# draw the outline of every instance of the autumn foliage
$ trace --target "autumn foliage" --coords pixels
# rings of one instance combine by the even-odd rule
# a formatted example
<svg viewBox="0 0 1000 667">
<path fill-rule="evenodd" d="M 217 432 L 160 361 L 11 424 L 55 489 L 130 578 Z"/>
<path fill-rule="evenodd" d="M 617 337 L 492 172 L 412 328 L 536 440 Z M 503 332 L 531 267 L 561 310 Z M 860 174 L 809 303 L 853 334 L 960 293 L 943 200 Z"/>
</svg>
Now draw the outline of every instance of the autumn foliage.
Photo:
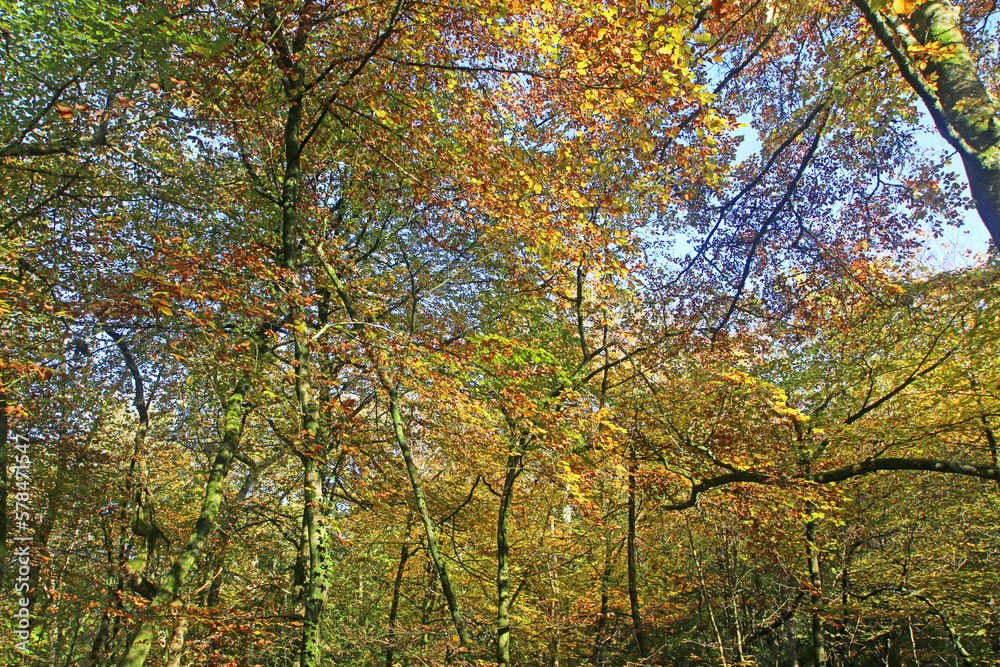
<svg viewBox="0 0 1000 667">
<path fill-rule="evenodd" d="M 0 440 L 3 458 L 2 607 L 9 620 L 23 595 L 30 610 L 30 641 L 18 647 L 17 623 L 0 622 L 3 664 L 116 665 L 751 665 L 1000 664 L 998 615 L 997 270 L 994 254 L 967 255 L 948 269 L 928 265 L 925 242 L 942 237 L 972 208 L 996 239 L 1000 184 L 996 5 L 894 2 L 379 1 L 0 2 L 0 227 Z M 965 171 L 927 146 L 922 107 Z M 31 545 L 28 589 L 11 598 L 20 562 L 12 546 Z M 17 472 L 20 441 L 30 448 L 30 477 Z"/>
</svg>

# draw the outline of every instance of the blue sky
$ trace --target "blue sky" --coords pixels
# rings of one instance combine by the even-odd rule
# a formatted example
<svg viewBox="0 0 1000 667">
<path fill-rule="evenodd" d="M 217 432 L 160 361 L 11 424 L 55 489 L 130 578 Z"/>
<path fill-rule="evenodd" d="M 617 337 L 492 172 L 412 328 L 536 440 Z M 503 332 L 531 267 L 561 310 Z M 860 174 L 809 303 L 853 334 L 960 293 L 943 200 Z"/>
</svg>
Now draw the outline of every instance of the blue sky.
<svg viewBox="0 0 1000 667">
<path fill-rule="evenodd" d="M 921 229 L 925 248 L 920 260 L 930 270 L 947 270 L 973 266 L 982 262 L 990 241 L 989 234 L 975 210 L 971 209 L 964 213 L 961 225 L 957 227 L 949 226 L 945 227 L 941 236 L 934 238 L 925 227 Z M 961 183 L 968 183 L 960 158 L 935 129 L 927 112 L 921 107 L 921 136 L 918 143 L 927 151 L 936 155 L 936 160 L 941 161 L 950 158 L 949 170 L 957 174 Z M 749 125 L 739 132 L 745 137 L 736 154 L 736 161 L 740 162 L 758 151 L 761 145 L 756 131 Z M 750 119 L 745 117 L 742 122 L 747 123 Z M 965 195 L 970 196 L 966 185 Z"/>
</svg>

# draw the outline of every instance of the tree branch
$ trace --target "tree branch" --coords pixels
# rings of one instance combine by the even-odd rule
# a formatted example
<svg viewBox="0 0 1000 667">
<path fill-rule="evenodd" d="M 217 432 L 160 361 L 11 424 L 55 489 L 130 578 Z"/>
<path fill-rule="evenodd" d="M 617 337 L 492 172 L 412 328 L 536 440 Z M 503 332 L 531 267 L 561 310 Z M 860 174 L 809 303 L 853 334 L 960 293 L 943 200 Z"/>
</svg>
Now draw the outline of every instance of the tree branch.
<svg viewBox="0 0 1000 667">
<path fill-rule="evenodd" d="M 746 483 L 770 486 L 782 485 L 792 481 L 808 481 L 822 484 L 839 482 L 856 477 L 883 471 L 899 472 L 903 471 L 928 472 L 974 477 L 990 480 L 1000 480 L 1000 467 L 992 464 L 981 464 L 929 458 L 907 458 L 888 457 L 884 458 L 870 458 L 861 462 L 827 471 L 814 473 L 802 473 L 786 477 L 780 477 L 756 472 L 739 470 L 707 479 L 693 485 L 687 500 L 662 507 L 669 511 L 680 511 L 694 506 L 700 494 L 709 490 L 735 483 Z"/>
</svg>

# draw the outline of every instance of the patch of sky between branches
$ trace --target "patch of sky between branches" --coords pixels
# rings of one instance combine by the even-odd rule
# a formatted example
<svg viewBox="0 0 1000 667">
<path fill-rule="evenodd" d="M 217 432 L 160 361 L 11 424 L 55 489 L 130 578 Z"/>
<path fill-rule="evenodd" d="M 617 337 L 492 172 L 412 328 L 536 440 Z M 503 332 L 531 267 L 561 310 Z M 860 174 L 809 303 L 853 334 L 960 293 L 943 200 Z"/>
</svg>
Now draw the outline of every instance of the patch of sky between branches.
<svg viewBox="0 0 1000 667">
<path fill-rule="evenodd" d="M 990 236 L 974 207 L 964 211 L 961 219 L 943 227 L 936 238 L 928 221 L 922 221 L 914 234 L 920 237 L 924 250 L 917 255 L 919 262 L 931 270 L 954 270 L 973 267 L 983 262 L 990 242 Z M 918 136 L 918 144 L 924 151 L 935 155 L 935 161 L 947 163 L 946 170 L 956 175 L 964 188 L 963 196 L 971 199 L 966 175 L 960 159 L 954 150 L 938 133 L 926 109 L 920 107 L 922 133 Z M 742 141 L 736 151 L 734 163 L 739 164 L 760 151 L 761 145 L 758 132 L 751 125 L 752 117 L 746 116 L 738 119 L 743 124 Z"/>
</svg>

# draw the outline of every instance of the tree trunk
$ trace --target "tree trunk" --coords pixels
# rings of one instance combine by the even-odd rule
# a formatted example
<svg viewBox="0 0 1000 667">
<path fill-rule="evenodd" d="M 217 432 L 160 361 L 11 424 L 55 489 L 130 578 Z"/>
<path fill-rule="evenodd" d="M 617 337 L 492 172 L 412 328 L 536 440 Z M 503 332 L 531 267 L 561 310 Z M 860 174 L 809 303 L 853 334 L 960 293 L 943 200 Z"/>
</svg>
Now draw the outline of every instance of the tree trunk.
<svg viewBox="0 0 1000 667">
<path fill-rule="evenodd" d="M 401 590 L 406 564 L 412 553 L 408 545 L 412 523 L 412 514 L 408 514 L 405 535 L 400 551 L 400 558 L 393 585 L 393 592 L 388 621 L 388 631 L 386 656 L 385 667 L 393 667 L 396 644 L 396 628 Z"/>
<path fill-rule="evenodd" d="M 316 466 L 316 460 L 308 456 L 302 456 L 304 472 L 305 502 L 303 513 L 303 521 L 308 539 L 309 554 L 307 578 L 303 636 L 300 657 L 300 667 L 318 667 L 321 659 L 321 621 L 326 602 L 328 589 L 327 574 L 328 544 L 322 507 L 322 481 Z"/>
<path fill-rule="evenodd" d="M 148 490 L 148 469 L 146 440 L 149 428 L 148 400 L 145 395 L 143 378 L 132 351 L 122 335 L 109 326 L 104 326 L 103 330 L 112 340 L 120 352 L 133 382 L 133 404 L 139 416 L 128 473 L 125 478 L 125 493 L 128 501 L 121 509 L 124 523 L 130 509 L 133 514 L 128 520 L 132 533 L 142 544 L 133 550 L 135 556 L 129 560 L 123 551 L 121 566 L 126 582 L 132 590 L 149 600 L 156 594 L 156 586 L 145 576 L 153 557 L 157 541 L 161 534 L 152 519 L 152 502 Z"/>
<path fill-rule="evenodd" d="M 425 649 L 429 642 L 430 636 L 428 631 L 431 617 L 433 611 L 436 594 L 435 592 L 436 588 L 434 584 L 438 580 L 436 571 L 432 561 L 425 562 L 424 572 L 427 582 L 425 589 L 425 594 L 421 602 L 420 607 L 421 617 L 420 626 L 423 630 L 420 640 L 420 648 Z"/>
<path fill-rule="evenodd" d="M 786 652 L 788 660 L 786 664 L 790 667 L 799 667 L 799 649 L 798 640 L 795 622 L 795 613 L 788 615 L 784 623 Z"/>
<path fill-rule="evenodd" d="M 509 513 L 516 481 L 522 470 L 523 453 L 525 442 L 520 438 L 517 447 L 507 458 L 505 479 L 500 501 L 497 525 L 497 593 L 498 608 L 497 625 L 497 646 L 496 659 L 498 667 L 508 667 L 510 663 L 510 612 L 511 600 L 509 562 Z"/>
<path fill-rule="evenodd" d="M 86 666 L 93 667 L 99 664 L 106 649 L 106 642 L 108 638 L 111 627 L 111 615 L 110 610 L 105 610 L 102 615 L 97 632 L 94 637 L 90 651 L 86 660 L 80 662 L 81 667 Z"/>
<path fill-rule="evenodd" d="M 303 618 L 305 614 L 305 601 L 307 597 L 307 577 L 309 558 L 309 538 L 304 516 L 300 528 L 298 547 L 295 562 L 293 566 L 292 601 L 292 615 Z"/>
<path fill-rule="evenodd" d="M 970 190 L 978 212 L 996 246 L 1000 247 L 1000 120 L 997 116 L 997 109 L 981 79 L 962 35 L 958 8 L 945 0 L 931 0 L 920 5 L 912 12 L 908 25 L 894 17 L 873 11 L 869 0 L 854 0 L 879 39 L 891 55 L 904 79 L 924 102 L 939 132 L 960 155 L 966 170 Z M 936 42 L 942 47 L 925 63 L 910 55 L 913 50 Z"/>
<path fill-rule="evenodd" d="M 435 527 L 427 506 L 420 479 L 405 432 L 399 406 L 399 397 L 396 385 L 386 372 L 377 356 L 369 348 L 368 355 L 380 385 L 387 394 L 394 438 L 401 453 L 414 496 L 415 505 L 424 525 L 428 551 L 437 573 L 462 650 L 469 650 L 470 642 L 458 601 L 448 573 L 446 564 L 441 554 Z M 317 253 L 329 278 L 333 281 L 336 292 L 355 329 L 362 340 L 367 336 L 363 322 L 371 320 L 362 316 L 355 306 L 352 297 L 338 274 L 323 256 L 321 248 L 317 248 Z"/>
<path fill-rule="evenodd" d="M 996 245 L 1000 248 L 1000 121 L 997 117 L 997 110 L 976 70 L 975 66 L 960 29 L 959 8 L 943 0 L 932 0 L 918 6 L 912 14 L 910 21 L 911 32 L 922 45 L 938 42 L 942 48 L 938 55 L 932 57 L 925 69 L 927 79 L 936 80 L 938 97 L 946 120 L 966 145 L 959 153 L 966 169 L 971 193 L 976 202 L 977 211 L 988 229 Z"/>
<path fill-rule="evenodd" d="M 327 537 L 324 517 L 322 479 L 317 463 L 323 456 L 325 450 L 319 419 L 319 408 L 312 375 L 313 369 L 308 341 L 303 341 L 299 331 L 304 325 L 304 312 L 300 303 L 293 303 L 288 314 L 294 337 L 295 385 L 303 439 L 303 450 L 298 453 L 304 472 L 304 495 L 303 526 L 308 538 L 309 554 L 303 629 L 299 661 L 301 667 L 317 667 L 321 660 L 321 620 L 327 597 Z M 281 247 L 277 258 L 279 266 L 286 272 L 282 282 L 285 290 L 294 298 L 299 286 L 300 255 L 299 250 L 301 232 L 298 206 L 302 175 L 301 162 L 302 146 L 299 136 L 303 120 L 303 100 L 305 81 L 305 70 L 296 53 L 288 52 L 282 38 L 278 48 L 286 75 L 282 82 L 289 106 L 284 125 L 284 152 L 285 164 L 280 198 L 281 220 Z M 266 15 L 276 33 L 281 33 L 274 7 L 265 6 Z"/>
<path fill-rule="evenodd" d="M 627 538 L 627 568 L 629 601 L 634 632 L 641 658 L 645 660 L 649 655 L 648 643 L 643 626 L 638 595 L 638 585 L 636 537 L 636 494 L 635 471 L 636 463 L 633 451 L 632 459 L 628 474 L 628 515 Z"/>
<path fill-rule="evenodd" d="M 123 573 L 118 565 L 120 558 L 116 560 L 116 556 L 111 533 L 110 521 L 103 519 L 102 525 L 107 562 L 110 570 L 116 578 L 117 582 L 115 589 L 109 593 L 108 604 L 102 614 L 98 629 L 94 637 L 88 657 L 81 663 L 81 667 L 93 667 L 102 663 L 103 658 L 110 648 L 113 639 L 112 630 L 112 609 L 122 611 L 122 596 L 125 585 Z M 116 621 L 120 618 L 119 614 L 114 614 Z"/>
<path fill-rule="evenodd" d="M 932 58 L 924 70 L 929 79 L 936 77 L 938 95 L 947 121 L 967 146 L 959 151 L 969 178 L 969 187 L 976 202 L 976 209 L 989 230 L 995 244 L 1000 246 L 1000 121 L 997 117 L 997 110 L 976 70 L 961 30 L 958 7 L 942 0 L 932 0 L 917 7 L 910 18 L 910 30 L 922 45 L 938 42 L 942 48 L 941 54 Z"/>
<path fill-rule="evenodd" d="M 165 663 L 166 667 L 180 667 L 188 624 L 188 618 L 183 612 L 178 617 L 175 625 L 166 646 L 166 650 Z"/>
<path fill-rule="evenodd" d="M 305 586 L 304 624 L 300 655 L 300 667 L 318 667 L 321 661 L 321 622 L 328 594 L 328 537 L 325 522 L 322 474 L 318 466 L 325 449 L 318 416 L 319 410 L 312 386 L 312 366 L 307 347 L 296 337 L 295 344 L 296 368 L 296 386 L 306 451 L 298 454 L 303 466 L 304 503 L 303 510 L 303 528 L 308 550 L 307 568 Z"/>
<path fill-rule="evenodd" d="M 29 575 L 29 589 L 25 597 L 29 600 L 28 610 L 31 614 L 44 615 L 44 610 L 48 602 L 39 586 L 42 573 L 41 561 L 51 561 L 51 556 L 48 552 L 50 537 L 55 527 L 57 518 L 62 514 L 67 472 L 68 448 L 64 437 L 60 437 L 57 447 L 56 475 L 52 486 L 47 495 L 46 507 L 32 541 L 31 552 L 34 558 Z M 42 608 L 36 608 L 40 603 Z"/>
<path fill-rule="evenodd" d="M 130 647 L 120 667 L 141 667 L 144 663 L 156 634 L 156 625 L 154 621 L 173 600 L 186 578 L 187 574 L 202 551 L 218 516 L 222 495 L 222 484 L 228 473 L 231 462 L 238 448 L 242 434 L 242 411 L 243 401 L 250 388 L 250 378 L 245 376 L 240 379 L 226 403 L 224 436 L 219 451 L 214 460 L 206 485 L 205 496 L 199 517 L 192 532 L 146 611 L 148 617 L 140 623 Z"/>
<path fill-rule="evenodd" d="M 413 492 L 416 506 L 423 523 L 427 540 L 428 550 L 438 576 L 462 650 L 468 650 L 470 642 L 458 601 L 447 570 L 447 566 L 441 553 L 433 520 L 428 509 L 419 476 L 419 472 L 413 460 L 409 444 L 404 432 L 402 419 L 399 409 L 397 392 L 391 385 L 385 388 L 389 396 L 390 412 L 395 438 L 402 454 Z"/>
<path fill-rule="evenodd" d="M 813 608 L 811 614 L 811 630 L 813 646 L 815 667 L 826 667 L 827 662 L 824 627 L 819 608 L 821 601 L 822 580 L 820 571 L 819 552 L 816 543 L 816 520 L 811 518 L 806 527 L 806 551 L 810 581 L 812 588 L 812 598 Z M 814 508 L 810 505 L 807 509 L 811 512 Z"/>
<path fill-rule="evenodd" d="M 604 659 L 604 648 L 605 640 L 604 635 L 607 625 L 609 610 L 609 587 L 612 570 L 614 549 L 610 535 L 607 540 L 605 552 L 605 562 L 601 579 L 601 604 L 593 650 L 590 660 L 590 664 L 598 666 L 603 665 Z"/>
<path fill-rule="evenodd" d="M 210 617 L 217 616 L 220 611 L 222 587 L 224 582 L 225 565 L 232 541 L 231 537 L 235 517 L 257 480 L 259 470 L 256 464 L 250 459 L 244 457 L 239 460 L 251 468 L 236 496 L 229 505 L 230 509 L 221 519 L 217 529 L 220 537 L 217 543 L 216 554 L 212 561 L 212 569 L 216 572 L 208 580 L 208 592 L 204 602 L 205 611 Z M 225 640 L 221 634 L 214 633 L 210 639 L 209 652 L 214 655 L 219 652 Z M 183 632 L 186 633 L 187 618 L 183 618 L 185 625 Z"/>
</svg>

